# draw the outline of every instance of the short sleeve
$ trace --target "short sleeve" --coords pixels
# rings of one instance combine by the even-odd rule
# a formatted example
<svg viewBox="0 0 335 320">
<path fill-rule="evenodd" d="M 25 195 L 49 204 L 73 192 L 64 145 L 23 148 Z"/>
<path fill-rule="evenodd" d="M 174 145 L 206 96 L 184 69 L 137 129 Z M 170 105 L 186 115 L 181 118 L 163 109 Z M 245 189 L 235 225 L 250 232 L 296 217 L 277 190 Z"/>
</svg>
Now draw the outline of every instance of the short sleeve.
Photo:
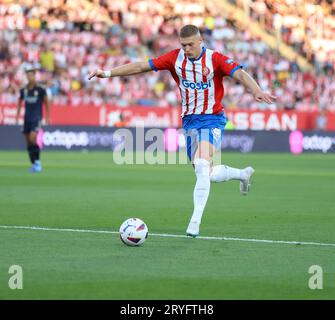
<svg viewBox="0 0 335 320">
<path fill-rule="evenodd" d="M 224 76 L 228 76 L 232 77 L 235 71 L 244 67 L 238 62 L 220 53 L 216 52 L 215 55 L 214 60 L 215 64 L 219 70 L 223 73 Z"/>
<path fill-rule="evenodd" d="M 158 57 L 153 59 L 149 59 L 149 64 L 152 69 L 152 70 L 156 71 L 163 70 L 170 70 L 174 69 L 174 65 L 180 49 L 178 49 L 169 52 Z"/>
</svg>

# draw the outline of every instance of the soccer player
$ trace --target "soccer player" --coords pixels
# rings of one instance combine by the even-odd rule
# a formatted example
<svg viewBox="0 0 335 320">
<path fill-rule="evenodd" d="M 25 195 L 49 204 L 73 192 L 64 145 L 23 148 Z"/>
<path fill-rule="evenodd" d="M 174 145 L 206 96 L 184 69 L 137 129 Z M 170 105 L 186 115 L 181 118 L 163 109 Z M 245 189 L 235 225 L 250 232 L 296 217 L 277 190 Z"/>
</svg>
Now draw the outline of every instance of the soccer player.
<svg viewBox="0 0 335 320">
<path fill-rule="evenodd" d="M 169 52 L 149 61 L 131 63 L 117 67 L 109 71 L 97 70 L 88 75 L 90 80 L 94 77 L 102 78 L 134 75 L 150 71 L 168 70 L 179 87 L 182 99 L 182 125 L 185 130 L 187 139 L 187 154 L 193 165 L 196 176 L 196 182 L 193 195 L 194 209 L 186 232 L 188 236 L 196 237 L 199 233 L 202 217 L 210 190 L 210 182 L 220 182 L 234 179 L 240 181 L 240 192 L 245 195 L 249 192 L 251 180 L 254 170 L 251 166 L 243 169 L 238 169 L 223 165 L 213 166 L 212 162 L 214 151 L 220 148 L 226 121 L 223 107 L 221 103 L 224 93 L 223 78 L 227 76 L 232 77 L 244 85 L 253 95 L 256 101 L 270 104 L 277 98 L 269 93 L 263 92 L 254 79 L 243 69 L 242 65 L 230 58 L 220 53 L 207 48 L 202 45 L 202 38 L 198 28 L 193 25 L 186 25 L 180 29 L 179 38 L 181 48 Z"/>
<path fill-rule="evenodd" d="M 26 72 L 28 83 L 25 87 L 21 89 L 17 108 L 16 123 L 18 123 L 18 121 L 23 100 L 25 103 L 25 108 L 24 123 L 22 129 L 22 133 L 24 134 L 26 141 L 28 154 L 32 165 L 29 171 L 33 173 L 42 172 L 42 167 L 40 157 L 40 149 L 37 143 L 37 136 L 38 132 L 41 127 L 42 117 L 42 108 L 44 103 L 46 111 L 45 123 L 48 124 L 49 116 L 49 107 L 47 95 L 45 88 L 37 84 L 35 76 L 35 69 L 31 67 L 27 67 Z"/>
</svg>

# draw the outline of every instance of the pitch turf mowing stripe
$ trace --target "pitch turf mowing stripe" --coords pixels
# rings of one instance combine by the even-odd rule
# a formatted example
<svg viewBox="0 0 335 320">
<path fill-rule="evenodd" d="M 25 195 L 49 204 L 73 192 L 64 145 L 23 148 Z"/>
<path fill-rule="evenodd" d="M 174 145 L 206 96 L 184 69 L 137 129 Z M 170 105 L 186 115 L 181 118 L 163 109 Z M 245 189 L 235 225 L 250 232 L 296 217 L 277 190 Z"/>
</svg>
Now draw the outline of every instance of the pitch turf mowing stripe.
<svg viewBox="0 0 335 320">
<path fill-rule="evenodd" d="M 331 172 L 325 172 L 291 171 L 257 170 L 257 176 L 295 176 L 318 177 L 335 177 L 335 173 Z M 97 165 L 84 165 L 74 164 L 72 165 L 67 163 L 63 165 L 61 164 L 54 164 L 48 163 L 45 167 L 49 168 L 58 169 L 74 169 L 78 170 L 80 169 L 93 170 L 97 170 Z M 156 170 L 149 167 L 144 167 L 148 164 L 136 164 L 130 165 L 122 165 L 122 169 L 130 169 L 136 171 L 151 171 Z M 163 166 L 164 166 L 164 171 L 170 170 L 175 171 L 177 165 L 179 169 L 184 166 L 186 172 L 190 170 L 190 164 L 157 164 Z M 28 167 L 25 164 L 9 162 L 0 162 L 1 167 L 22 168 Z M 118 165 L 112 163 L 112 165 L 99 165 L 99 170 L 104 169 L 109 170 L 113 167 Z"/>
<path fill-rule="evenodd" d="M 195 239 L 212 240 L 240 241 L 244 242 L 265 243 L 278 244 L 303 245 L 326 246 L 335 247 L 335 243 L 322 243 L 318 242 L 298 241 L 271 240 L 259 239 L 244 238 L 224 237 L 199 236 Z M 49 231 L 72 232 L 90 233 L 111 234 L 119 234 L 119 231 L 96 230 L 90 229 L 82 229 L 60 228 L 54 228 L 31 226 L 18 226 L 0 225 L 0 228 L 5 229 L 23 229 L 28 230 Z M 162 237 L 181 238 L 190 238 L 185 235 L 163 234 L 149 233 L 150 236 Z"/>
</svg>

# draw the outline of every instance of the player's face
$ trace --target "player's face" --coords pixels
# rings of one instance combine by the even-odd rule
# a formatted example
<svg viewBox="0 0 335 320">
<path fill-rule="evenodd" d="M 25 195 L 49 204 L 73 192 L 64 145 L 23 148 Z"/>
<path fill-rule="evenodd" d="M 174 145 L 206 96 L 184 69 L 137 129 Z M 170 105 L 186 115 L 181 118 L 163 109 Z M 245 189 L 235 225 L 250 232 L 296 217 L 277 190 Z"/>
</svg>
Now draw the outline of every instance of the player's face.
<svg viewBox="0 0 335 320">
<path fill-rule="evenodd" d="M 201 53 L 202 49 L 201 47 L 202 41 L 202 39 L 200 35 L 195 35 L 190 37 L 184 38 L 180 38 L 180 41 L 182 48 L 187 56 L 188 58 L 195 59 L 199 57 Z"/>
<path fill-rule="evenodd" d="M 35 73 L 34 71 L 31 71 L 27 72 L 27 78 L 29 83 L 31 83 L 35 82 Z"/>
</svg>

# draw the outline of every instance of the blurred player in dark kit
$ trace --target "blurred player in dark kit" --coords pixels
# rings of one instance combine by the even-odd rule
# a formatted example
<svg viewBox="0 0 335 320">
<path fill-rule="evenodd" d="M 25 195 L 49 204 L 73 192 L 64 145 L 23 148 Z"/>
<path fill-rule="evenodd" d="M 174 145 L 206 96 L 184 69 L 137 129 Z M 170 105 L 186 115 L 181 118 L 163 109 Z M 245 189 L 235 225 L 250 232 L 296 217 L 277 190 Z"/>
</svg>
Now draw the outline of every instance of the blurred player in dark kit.
<svg viewBox="0 0 335 320">
<path fill-rule="evenodd" d="M 40 149 L 37 143 L 37 138 L 38 132 L 41 127 L 43 115 L 43 103 L 45 106 L 46 113 L 45 118 L 45 122 L 47 125 L 49 118 L 49 107 L 46 89 L 37 84 L 35 75 L 36 69 L 32 67 L 26 69 L 26 73 L 28 81 L 28 84 L 20 90 L 20 95 L 17 108 L 16 123 L 18 123 L 18 121 L 23 102 L 25 102 L 25 106 L 24 123 L 22 128 L 22 132 L 25 137 L 27 145 L 27 149 L 32 166 L 29 171 L 33 173 L 42 171 L 42 167 L 40 157 Z"/>
</svg>

